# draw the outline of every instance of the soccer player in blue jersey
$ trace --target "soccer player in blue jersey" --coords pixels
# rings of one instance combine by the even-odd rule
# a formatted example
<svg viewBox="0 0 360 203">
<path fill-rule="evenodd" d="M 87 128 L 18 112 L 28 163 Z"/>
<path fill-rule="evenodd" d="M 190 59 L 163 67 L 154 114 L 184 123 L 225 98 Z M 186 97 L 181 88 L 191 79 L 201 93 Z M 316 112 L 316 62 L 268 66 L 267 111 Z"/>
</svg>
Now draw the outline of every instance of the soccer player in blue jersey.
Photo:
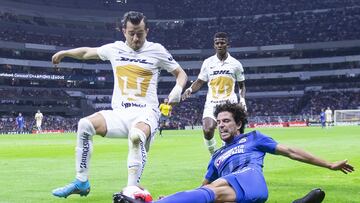
<svg viewBox="0 0 360 203">
<path fill-rule="evenodd" d="M 325 128 L 326 124 L 325 116 L 325 112 L 323 108 L 321 110 L 320 116 L 320 120 L 322 128 Z"/>
<path fill-rule="evenodd" d="M 354 171 L 354 168 L 344 160 L 333 162 L 329 162 L 313 155 L 301 149 L 287 146 L 279 143 L 258 131 L 253 131 L 248 133 L 244 133 L 245 125 L 247 121 L 247 116 L 242 106 L 228 102 L 217 106 L 214 114 L 216 118 L 221 139 L 225 142 L 225 145 L 214 153 L 209 164 L 202 187 L 193 190 L 177 193 L 164 198 L 155 203 L 200 203 L 253 202 L 259 203 L 267 201 L 268 195 L 268 191 L 262 170 L 264 158 L 266 153 L 281 155 L 302 162 L 334 170 L 340 170 L 346 174 Z M 123 203 L 132 201 L 124 200 Z"/>
<path fill-rule="evenodd" d="M 22 113 L 19 113 L 17 117 L 16 116 L 16 121 L 17 129 L 18 133 L 23 133 L 25 125 L 25 121 L 23 115 L 22 117 Z"/>
</svg>

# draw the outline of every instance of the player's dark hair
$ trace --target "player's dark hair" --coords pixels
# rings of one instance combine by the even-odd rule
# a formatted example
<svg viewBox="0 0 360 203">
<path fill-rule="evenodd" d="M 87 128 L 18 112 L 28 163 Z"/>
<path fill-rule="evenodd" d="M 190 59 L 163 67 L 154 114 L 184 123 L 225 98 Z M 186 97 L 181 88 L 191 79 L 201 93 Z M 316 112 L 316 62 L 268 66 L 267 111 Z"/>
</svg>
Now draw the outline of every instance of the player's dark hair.
<svg viewBox="0 0 360 203">
<path fill-rule="evenodd" d="M 217 32 L 216 34 L 215 32 L 214 39 L 218 38 L 227 39 L 228 41 L 228 37 L 227 33 L 223 32 Z"/>
<path fill-rule="evenodd" d="M 148 28 L 147 18 L 146 17 L 143 13 L 135 11 L 130 11 L 125 13 L 121 22 L 123 28 L 126 28 L 127 23 L 129 20 L 132 24 L 137 25 L 139 25 L 143 19 L 145 26 L 145 28 Z"/>
<path fill-rule="evenodd" d="M 231 102 L 226 102 L 226 103 L 218 105 L 216 107 L 214 114 L 215 117 L 217 117 L 219 113 L 224 112 L 228 112 L 232 113 L 233 117 L 235 121 L 238 125 L 241 123 L 240 133 L 244 133 L 245 126 L 247 123 L 247 114 L 243 106 L 239 104 L 229 103 Z"/>
</svg>

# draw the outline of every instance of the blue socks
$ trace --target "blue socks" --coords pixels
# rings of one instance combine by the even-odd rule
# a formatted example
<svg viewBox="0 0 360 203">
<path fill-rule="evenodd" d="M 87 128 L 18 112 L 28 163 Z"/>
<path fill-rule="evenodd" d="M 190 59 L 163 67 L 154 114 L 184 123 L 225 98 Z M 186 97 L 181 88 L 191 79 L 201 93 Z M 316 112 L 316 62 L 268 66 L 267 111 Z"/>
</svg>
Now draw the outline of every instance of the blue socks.
<svg viewBox="0 0 360 203">
<path fill-rule="evenodd" d="M 168 196 L 163 199 L 154 202 L 159 203 L 213 203 L 215 200 L 215 193 L 211 190 L 205 187 L 202 187 L 197 189 L 188 191 L 181 192 Z"/>
</svg>

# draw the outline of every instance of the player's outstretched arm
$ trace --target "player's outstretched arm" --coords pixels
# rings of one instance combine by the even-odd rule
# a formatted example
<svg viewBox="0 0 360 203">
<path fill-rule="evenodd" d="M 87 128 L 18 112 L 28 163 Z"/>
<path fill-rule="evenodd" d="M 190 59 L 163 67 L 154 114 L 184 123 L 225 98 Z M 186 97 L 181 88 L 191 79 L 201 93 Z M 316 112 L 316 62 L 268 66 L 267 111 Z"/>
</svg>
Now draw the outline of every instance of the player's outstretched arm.
<svg viewBox="0 0 360 203">
<path fill-rule="evenodd" d="M 81 48 L 76 48 L 67 50 L 63 50 L 56 53 L 52 56 L 52 63 L 55 65 L 59 64 L 64 57 L 68 57 L 82 60 L 95 59 L 100 59 L 97 53 L 97 48 L 83 47 L 79 47 Z"/>
<path fill-rule="evenodd" d="M 196 92 L 202 87 L 205 82 L 205 81 L 198 79 L 190 86 L 190 87 L 185 90 L 182 96 L 182 99 L 183 101 L 190 97 L 192 93 Z"/>
<path fill-rule="evenodd" d="M 303 150 L 302 149 L 289 147 L 281 144 L 278 144 L 276 148 L 276 154 L 282 155 L 298 161 L 318 166 L 330 169 L 331 170 L 339 170 L 346 174 L 354 171 L 354 167 L 346 162 L 348 162 L 349 161 L 345 160 L 334 162 L 329 162 L 313 155 Z"/>
</svg>

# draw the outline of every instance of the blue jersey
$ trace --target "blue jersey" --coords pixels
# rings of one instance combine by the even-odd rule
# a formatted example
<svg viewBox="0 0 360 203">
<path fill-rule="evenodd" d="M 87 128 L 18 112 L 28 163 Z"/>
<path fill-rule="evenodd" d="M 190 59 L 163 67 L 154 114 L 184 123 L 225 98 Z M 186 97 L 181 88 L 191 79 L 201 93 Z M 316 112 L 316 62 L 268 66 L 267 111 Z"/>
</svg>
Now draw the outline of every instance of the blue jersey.
<svg viewBox="0 0 360 203">
<path fill-rule="evenodd" d="M 321 122 L 325 122 L 325 112 L 321 112 L 320 115 L 320 120 Z"/>
<path fill-rule="evenodd" d="M 224 178 L 234 190 L 236 194 L 236 203 L 249 202 L 253 202 L 262 203 L 266 201 L 268 197 L 268 192 L 265 179 L 264 179 L 262 171 L 264 158 L 266 153 L 270 153 L 274 154 L 278 143 L 271 138 L 257 131 L 253 131 L 249 133 L 237 135 L 232 142 L 227 144 L 215 152 L 209 164 L 205 178 L 211 182 L 219 178 Z"/>
<path fill-rule="evenodd" d="M 18 116 L 17 118 L 16 116 L 16 121 L 18 128 L 23 128 L 24 126 L 24 118 L 22 116 Z"/>
<path fill-rule="evenodd" d="M 274 154 L 276 147 L 278 143 L 271 138 L 263 134 L 258 131 L 253 131 L 248 133 L 236 136 L 232 142 L 227 144 L 215 152 L 208 166 L 208 170 L 205 176 L 206 179 L 211 182 L 219 178 L 243 169 L 245 167 L 250 167 L 262 173 L 263 162 L 266 152 Z"/>
</svg>

